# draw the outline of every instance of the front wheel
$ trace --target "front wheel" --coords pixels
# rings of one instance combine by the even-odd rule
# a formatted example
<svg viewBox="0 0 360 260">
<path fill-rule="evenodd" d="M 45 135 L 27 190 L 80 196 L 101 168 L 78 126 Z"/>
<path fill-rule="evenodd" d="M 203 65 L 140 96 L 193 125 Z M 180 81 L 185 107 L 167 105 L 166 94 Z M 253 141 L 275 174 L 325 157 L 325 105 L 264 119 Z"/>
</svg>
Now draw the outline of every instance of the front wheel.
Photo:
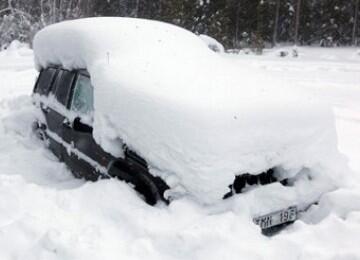
<svg viewBox="0 0 360 260">
<path fill-rule="evenodd" d="M 169 202 L 164 198 L 164 193 L 168 186 L 165 190 L 162 186 L 160 182 L 164 182 L 159 178 L 157 179 L 156 177 L 150 176 L 146 174 L 138 174 L 136 184 L 134 184 L 137 191 L 144 196 L 145 201 L 150 205 L 155 205 L 158 201 L 163 201 L 167 203 Z"/>
<path fill-rule="evenodd" d="M 113 163 L 109 169 L 109 173 L 112 177 L 116 177 L 126 182 L 130 183 L 134 185 L 134 189 L 138 192 L 143 196 L 145 201 L 150 205 L 154 205 L 160 201 L 162 201 L 168 204 L 168 200 L 166 200 L 164 196 L 164 192 L 169 188 L 165 182 L 161 178 L 152 176 L 145 168 L 133 165 L 129 165 L 125 160 L 120 160 Z"/>
</svg>

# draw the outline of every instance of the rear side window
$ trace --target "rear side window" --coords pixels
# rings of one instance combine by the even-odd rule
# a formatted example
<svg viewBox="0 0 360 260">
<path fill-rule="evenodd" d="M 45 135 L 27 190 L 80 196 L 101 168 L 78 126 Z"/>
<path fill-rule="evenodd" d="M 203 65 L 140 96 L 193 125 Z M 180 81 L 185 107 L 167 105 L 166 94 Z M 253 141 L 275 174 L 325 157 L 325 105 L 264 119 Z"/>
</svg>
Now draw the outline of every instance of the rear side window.
<svg viewBox="0 0 360 260">
<path fill-rule="evenodd" d="M 55 89 L 54 94 L 58 101 L 62 104 L 67 107 L 71 87 L 73 83 L 75 77 L 75 73 L 70 71 L 62 70 L 60 70 L 57 79 L 55 83 Z"/>
<path fill-rule="evenodd" d="M 39 94 L 42 95 L 48 95 L 48 92 L 49 94 L 53 82 L 55 78 L 57 72 L 56 69 L 52 68 L 47 68 L 49 69 L 45 69 L 40 72 L 39 78 L 36 85 L 34 92 Z"/>
<path fill-rule="evenodd" d="M 70 108 L 73 111 L 80 114 L 89 115 L 93 110 L 93 88 L 91 84 L 90 78 L 81 74 L 79 74 L 73 91 L 73 95 Z"/>
</svg>

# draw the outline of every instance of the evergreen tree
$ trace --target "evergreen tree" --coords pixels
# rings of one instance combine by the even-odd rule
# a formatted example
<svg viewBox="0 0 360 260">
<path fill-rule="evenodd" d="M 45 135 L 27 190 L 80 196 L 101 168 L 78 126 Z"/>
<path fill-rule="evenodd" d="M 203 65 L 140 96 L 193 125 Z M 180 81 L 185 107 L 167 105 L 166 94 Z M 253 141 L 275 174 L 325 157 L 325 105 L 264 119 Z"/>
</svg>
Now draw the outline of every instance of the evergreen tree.
<svg viewBox="0 0 360 260">
<path fill-rule="evenodd" d="M 164 21 L 178 25 L 199 34 L 206 34 L 219 40 L 228 48 L 242 48 L 258 46 L 254 49 L 261 49 L 265 44 L 274 45 L 278 42 L 287 42 L 302 45 L 314 44 L 328 46 L 357 44 L 360 24 L 359 19 L 359 0 L 222 0 L 2 0 L 0 4 L 0 46 L 5 46 L 15 39 L 31 43 L 34 34 L 46 25 L 64 20 L 95 16 L 120 16 L 137 17 Z M 296 7 L 301 5 L 301 9 Z"/>
</svg>

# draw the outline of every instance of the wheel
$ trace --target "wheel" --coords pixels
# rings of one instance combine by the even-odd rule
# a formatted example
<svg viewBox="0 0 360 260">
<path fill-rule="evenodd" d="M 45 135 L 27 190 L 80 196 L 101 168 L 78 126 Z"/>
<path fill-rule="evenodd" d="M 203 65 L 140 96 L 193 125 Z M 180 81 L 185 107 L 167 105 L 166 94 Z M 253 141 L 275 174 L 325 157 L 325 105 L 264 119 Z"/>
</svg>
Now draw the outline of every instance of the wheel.
<svg viewBox="0 0 360 260">
<path fill-rule="evenodd" d="M 134 185 L 134 189 L 138 192 L 143 196 L 145 201 L 150 205 L 155 205 L 157 202 L 162 201 L 168 204 L 168 201 L 164 197 L 164 192 L 169 188 L 165 182 L 161 178 L 152 176 L 145 168 L 134 165 L 130 165 L 124 160 L 118 160 L 113 163 L 109 168 L 109 174 L 113 177 L 119 178 L 119 179 Z"/>
<path fill-rule="evenodd" d="M 161 201 L 166 201 L 163 196 L 164 191 L 161 191 L 160 188 L 155 181 L 154 177 L 146 175 L 147 174 L 139 173 L 141 174 L 137 174 L 137 179 L 135 184 L 134 182 L 135 188 L 136 192 L 137 191 L 144 196 L 145 201 L 150 205 L 154 205 L 158 202 Z"/>
</svg>

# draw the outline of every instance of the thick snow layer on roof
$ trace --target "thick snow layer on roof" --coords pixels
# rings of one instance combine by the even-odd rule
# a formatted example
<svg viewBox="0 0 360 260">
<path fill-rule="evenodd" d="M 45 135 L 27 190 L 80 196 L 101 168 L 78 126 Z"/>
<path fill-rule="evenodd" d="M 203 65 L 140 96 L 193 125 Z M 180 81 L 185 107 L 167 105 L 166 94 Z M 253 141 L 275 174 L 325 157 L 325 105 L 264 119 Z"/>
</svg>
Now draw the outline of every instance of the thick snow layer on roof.
<svg viewBox="0 0 360 260">
<path fill-rule="evenodd" d="M 212 202 L 223 197 L 236 175 L 243 173 L 256 174 L 273 167 L 280 166 L 290 175 L 305 167 L 319 174 L 334 174 L 337 160 L 336 135 L 331 110 L 308 97 L 291 82 L 273 77 L 265 72 L 257 73 L 256 69 L 235 67 L 230 60 L 212 52 L 200 38 L 185 30 L 165 23 L 129 18 L 93 18 L 59 23 L 45 28 L 36 35 L 34 45 L 36 63 L 38 68 L 46 67 L 53 63 L 69 69 L 85 68 L 89 71 L 95 92 L 94 138 L 108 151 L 112 151 L 118 137 L 148 161 L 152 173 L 161 175 L 172 185 L 178 184 L 205 202 Z"/>
</svg>

